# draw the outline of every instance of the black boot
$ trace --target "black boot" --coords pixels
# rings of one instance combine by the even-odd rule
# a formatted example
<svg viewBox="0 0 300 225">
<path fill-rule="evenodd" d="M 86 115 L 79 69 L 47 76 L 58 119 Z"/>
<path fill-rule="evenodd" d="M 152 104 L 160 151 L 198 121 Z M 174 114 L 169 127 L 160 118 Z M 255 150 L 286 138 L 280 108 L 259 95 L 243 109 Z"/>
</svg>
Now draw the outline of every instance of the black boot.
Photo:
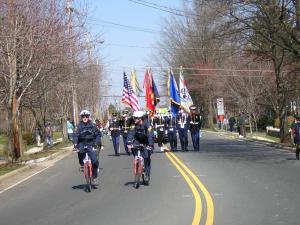
<svg viewBox="0 0 300 225">
<path fill-rule="evenodd" d="M 139 182 L 135 182 L 133 186 L 134 188 L 138 189 L 139 187 Z"/>
</svg>

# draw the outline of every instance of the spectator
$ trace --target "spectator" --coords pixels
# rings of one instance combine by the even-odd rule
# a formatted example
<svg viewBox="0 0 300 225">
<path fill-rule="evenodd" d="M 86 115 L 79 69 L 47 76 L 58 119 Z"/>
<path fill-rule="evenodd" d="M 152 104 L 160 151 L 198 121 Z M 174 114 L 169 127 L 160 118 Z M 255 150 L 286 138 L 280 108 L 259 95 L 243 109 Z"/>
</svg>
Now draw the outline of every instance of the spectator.
<svg viewBox="0 0 300 225">
<path fill-rule="evenodd" d="M 228 118 L 228 114 L 226 111 L 224 118 L 223 123 L 225 131 L 228 131 L 229 119 Z"/>
<path fill-rule="evenodd" d="M 39 128 L 37 127 L 35 130 L 35 139 L 38 146 L 40 146 L 41 142 L 41 133 Z"/>
<path fill-rule="evenodd" d="M 70 118 L 67 118 L 67 122 L 66 127 L 67 125 L 67 132 L 68 138 L 70 141 L 74 141 L 73 140 L 74 126 L 73 125 L 71 121 L 70 122 Z"/>
<path fill-rule="evenodd" d="M 295 115 L 295 121 L 291 128 L 293 136 L 293 140 L 296 147 L 296 159 L 299 160 L 300 146 L 300 115 Z"/>
<path fill-rule="evenodd" d="M 230 116 L 228 123 L 229 121 L 229 126 L 230 132 L 233 132 L 234 128 L 235 123 L 236 125 L 236 120 L 234 116 L 232 116 L 231 118 Z"/>
<path fill-rule="evenodd" d="M 50 123 L 47 123 L 45 127 L 45 132 L 46 142 L 48 146 L 52 146 L 53 144 L 53 130 Z"/>
</svg>

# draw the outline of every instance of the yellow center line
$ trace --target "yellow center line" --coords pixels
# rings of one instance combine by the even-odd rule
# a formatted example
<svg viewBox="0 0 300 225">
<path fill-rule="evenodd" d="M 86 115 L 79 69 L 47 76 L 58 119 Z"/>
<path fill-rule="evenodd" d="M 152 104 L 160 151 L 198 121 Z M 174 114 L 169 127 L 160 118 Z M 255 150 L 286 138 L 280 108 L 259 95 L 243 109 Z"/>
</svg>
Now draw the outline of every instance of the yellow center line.
<svg viewBox="0 0 300 225">
<path fill-rule="evenodd" d="M 168 158 L 173 164 L 181 174 L 184 178 L 188 184 L 192 191 L 194 196 L 195 202 L 195 208 L 194 215 L 192 223 L 192 225 L 198 225 L 200 224 L 202 209 L 202 204 L 201 200 L 200 195 L 197 189 L 191 180 L 188 176 L 174 160 L 169 154 L 170 153 L 165 153 Z"/>
<path fill-rule="evenodd" d="M 210 194 L 206 188 L 196 175 L 186 166 L 185 165 L 174 153 L 170 152 L 169 153 L 182 168 L 191 176 L 198 186 L 204 195 L 206 200 L 207 210 L 207 214 L 206 221 L 205 225 L 213 225 L 214 219 L 214 206 L 212 198 Z"/>
</svg>

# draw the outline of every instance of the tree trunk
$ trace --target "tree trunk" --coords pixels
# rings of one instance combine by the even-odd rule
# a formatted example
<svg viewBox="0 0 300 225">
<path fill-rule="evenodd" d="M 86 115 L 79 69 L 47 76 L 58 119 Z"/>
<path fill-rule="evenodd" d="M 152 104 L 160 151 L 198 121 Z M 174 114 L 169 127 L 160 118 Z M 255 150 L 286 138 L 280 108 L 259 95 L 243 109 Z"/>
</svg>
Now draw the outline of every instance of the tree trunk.
<svg viewBox="0 0 300 225">
<path fill-rule="evenodd" d="M 249 122 L 250 134 L 254 133 L 253 132 L 252 126 L 252 122 L 251 115 L 249 117 Z M 246 131 L 246 125 L 245 127 L 245 133 Z"/>
<path fill-rule="evenodd" d="M 12 104 L 10 108 L 8 108 L 8 114 L 7 112 L 8 118 L 8 136 L 9 140 L 8 145 L 9 153 L 7 161 L 11 161 L 9 159 L 10 157 L 12 162 L 13 162 L 17 161 L 22 155 L 21 146 L 20 135 L 18 119 L 18 105 L 17 100 L 15 95 L 14 95 L 12 100 Z"/>
<path fill-rule="evenodd" d="M 209 94 L 209 104 L 208 108 L 209 106 L 208 119 L 208 123 L 210 128 L 214 128 L 213 119 L 213 114 L 214 116 L 212 106 L 211 96 Z"/>
</svg>

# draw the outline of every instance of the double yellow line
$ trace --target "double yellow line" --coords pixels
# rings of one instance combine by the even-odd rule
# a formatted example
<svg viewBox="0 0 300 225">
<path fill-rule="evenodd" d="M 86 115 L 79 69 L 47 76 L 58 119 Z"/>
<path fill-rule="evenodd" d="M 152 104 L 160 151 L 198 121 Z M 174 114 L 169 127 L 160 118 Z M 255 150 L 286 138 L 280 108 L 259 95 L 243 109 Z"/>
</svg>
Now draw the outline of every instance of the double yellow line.
<svg viewBox="0 0 300 225">
<path fill-rule="evenodd" d="M 184 178 L 188 184 L 192 191 L 194 196 L 195 202 L 194 219 L 193 217 L 192 225 L 199 225 L 201 220 L 202 210 L 202 203 L 200 195 L 195 185 L 196 184 L 205 197 L 207 213 L 205 225 L 213 225 L 214 219 L 214 206 L 212 198 L 210 194 L 206 188 L 196 175 L 173 153 L 171 152 L 166 152 L 165 154 L 171 162 L 181 174 Z"/>
</svg>

